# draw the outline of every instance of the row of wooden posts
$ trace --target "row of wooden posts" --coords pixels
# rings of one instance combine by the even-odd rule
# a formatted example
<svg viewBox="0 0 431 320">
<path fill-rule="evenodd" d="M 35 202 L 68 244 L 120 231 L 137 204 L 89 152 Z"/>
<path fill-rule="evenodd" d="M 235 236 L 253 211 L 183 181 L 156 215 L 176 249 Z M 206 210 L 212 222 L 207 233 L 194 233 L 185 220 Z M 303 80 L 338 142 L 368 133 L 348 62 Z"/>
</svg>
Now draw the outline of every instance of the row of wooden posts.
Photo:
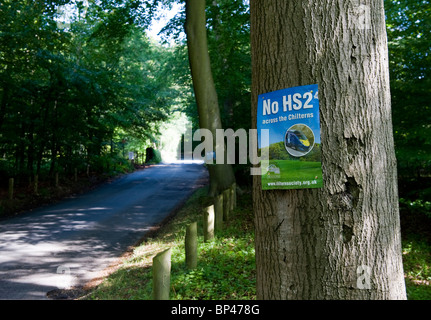
<svg viewBox="0 0 431 320">
<path fill-rule="evenodd" d="M 9 200 L 13 200 L 14 196 L 14 178 L 9 178 L 8 196 Z M 38 195 L 38 188 L 39 182 L 38 175 L 34 175 L 34 180 L 32 184 L 34 193 Z M 59 174 L 57 171 L 55 174 L 55 188 L 59 187 Z M 77 182 L 78 178 L 78 172 L 77 168 L 75 168 L 74 173 L 74 181 Z M 89 165 L 87 168 L 87 177 L 89 174 Z"/>
<path fill-rule="evenodd" d="M 213 204 L 205 208 L 203 215 L 203 236 L 205 242 L 215 238 L 215 230 L 221 230 L 223 226 L 223 222 L 229 220 L 230 213 L 236 206 L 236 184 L 235 184 L 214 198 Z M 153 259 L 153 300 L 169 300 L 170 286 L 171 260 L 171 247 L 155 255 Z M 198 255 L 198 233 L 197 222 L 193 222 L 186 227 L 185 242 L 185 251 L 186 265 L 188 269 L 193 269 L 197 267 Z"/>
</svg>

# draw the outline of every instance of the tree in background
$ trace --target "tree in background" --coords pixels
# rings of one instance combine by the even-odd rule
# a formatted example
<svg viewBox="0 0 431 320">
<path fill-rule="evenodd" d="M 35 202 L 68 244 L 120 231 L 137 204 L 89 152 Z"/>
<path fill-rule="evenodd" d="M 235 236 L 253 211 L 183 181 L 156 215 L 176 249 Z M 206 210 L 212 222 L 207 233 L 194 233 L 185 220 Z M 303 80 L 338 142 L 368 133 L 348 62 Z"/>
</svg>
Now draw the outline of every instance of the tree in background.
<svg viewBox="0 0 431 320">
<path fill-rule="evenodd" d="M 216 140 L 216 129 L 223 129 L 220 114 L 218 98 L 212 74 L 210 59 L 208 51 L 205 6 L 205 0 L 186 0 L 186 27 L 188 51 L 193 84 L 198 111 L 200 128 L 207 129 L 212 133 L 213 141 L 213 150 L 217 151 L 219 147 L 217 143 L 225 143 Z M 210 176 L 210 186 L 209 195 L 216 195 L 229 188 L 235 181 L 235 179 L 231 165 L 226 163 L 225 157 L 223 154 L 223 164 L 208 165 L 208 169 Z"/>
<path fill-rule="evenodd" d="M 243 0 L 216 0 L 207 2 L 208 45 L 213 73 L 220 104 L 223 127 L 237 130 L 241 128 L 249 129 L 251 120 L 249 111 L 250 97 L 251 75 L 250 36 L 250 22 L 249 5 Z"/>
<path fill-rule="evenodd" d="M 383 1 L 372 1 L 364 5 L 351 1 L 298 0 L 292 1 L 277 0 L 273 1 L 251 0 L 251 35 L 253 78 L 252 87 L 252 112 L 255 127 L 258 94 L 290 87 L 317 83 L 319 87 L 321 122 L 321 145 L 324 187 L 320 189 L 262 191 L 260 177 L 253 177 L 253 202 L 255 214 L 256 240 L 257 290 L 258 299 L 406 299 L 402 262 L 396 167 L 391 118 L 388 58 Z"/>
<path fill-rule="evenodd" d="M 230 1 L 226 0 L 219 0 L 215 1 L 206 1 L 205 11 L 206 15 L 206 33 L 209 58 L 211 62 L 210 67 L 217 97 L 222 128 L 243 129 L 249 129 L 251 121 L 249 110 L 251 73 L 249 7 L 247 1 L 241 0 Z M 184 25 L 186 21 L 186 11 L 180 11 L 161 32 L 163 38 L 167 42 L 171 39 L 175 39 L 176 43 L 175 50 L 175 62 L 172 70 L 179 84 L 183 89 L 183 110 L 192 120 L 194 130 L 198 129 L 199 117 L 198 108 L 195 100 L 192 79 L 190 75 L 188 51 L 186 40 L 182 35 Z M 249 166 L 234 164 L 233 168 L 236 180 L 240 179 L 242 184 L 250 182 Z M 174 2 L 180 3 L 185 1 L 163 1 L 167 4 Z"/>
</svg>

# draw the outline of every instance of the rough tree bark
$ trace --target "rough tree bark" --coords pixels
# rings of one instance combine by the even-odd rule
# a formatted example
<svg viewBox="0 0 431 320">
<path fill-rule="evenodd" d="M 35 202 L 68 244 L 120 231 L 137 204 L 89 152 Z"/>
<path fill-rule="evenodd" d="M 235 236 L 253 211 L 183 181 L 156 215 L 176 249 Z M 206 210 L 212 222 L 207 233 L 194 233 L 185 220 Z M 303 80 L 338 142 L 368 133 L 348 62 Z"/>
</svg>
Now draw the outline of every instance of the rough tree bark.
<svg viewBox="0 0 431 320">
<path fill-rule="evenodd" d="M 222 129 L 218 99 L 211 70 L 210 60 L 208 51 L 205 6 L 205 0 L 186 0 L 186 29 L 190 68 L 192 76 L 196 102 L 198 107 L 199 121 L 200 128 L 210 130 L 213 137 L 213 150 L 217 150 L 216 129 Z M 208 168 L 210 176 L 210 195 L 216 195 L 229 188 L 235 180 L 231 164 L 223 164 L 209 165 Z"/>
<path fill-rule="evenodd" d="M 290 87 L 317 83 L 319 87 L 323 173 L 324 187 L 319 189 L 262 191 L 259 175 L 254 177 L 253 189 L 256 230 L 257 293 L 259 299 L 406 299 L 402 262 L 396 168 L 392 130 L 388 70 L 388 58 L 383 1 L 315 0 L 251 0 L 251 35 L 253 72 L 252 99 L 253 126 L 256 126 L 257 99 L 259 94 Z"/>
</svg>

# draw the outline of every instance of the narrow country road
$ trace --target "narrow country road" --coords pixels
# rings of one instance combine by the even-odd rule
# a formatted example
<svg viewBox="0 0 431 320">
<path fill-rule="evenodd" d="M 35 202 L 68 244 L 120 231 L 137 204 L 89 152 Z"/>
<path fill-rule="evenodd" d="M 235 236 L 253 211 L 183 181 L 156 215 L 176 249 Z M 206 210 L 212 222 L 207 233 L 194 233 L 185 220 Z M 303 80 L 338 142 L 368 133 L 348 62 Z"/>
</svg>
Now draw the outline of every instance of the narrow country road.
<svg viewBox="0 0 431 320">
<path fill-rule="evenodd" d="M 116 260 L 130 246 L 135 244 L 150 228 L 163 220 L 189 196 L 200 179 L 206 175 L 204 167 L 198 164 L 173 163 L 159 165 L 124 176 L 93 191 L 51 206 L 44 207 L 0 222 L 0 299 L 28 300 L 47 299 L 47 292 L 72 286 L 82 286 L 88 281 L 97 277 L 100 272 Z"/>
</svg>

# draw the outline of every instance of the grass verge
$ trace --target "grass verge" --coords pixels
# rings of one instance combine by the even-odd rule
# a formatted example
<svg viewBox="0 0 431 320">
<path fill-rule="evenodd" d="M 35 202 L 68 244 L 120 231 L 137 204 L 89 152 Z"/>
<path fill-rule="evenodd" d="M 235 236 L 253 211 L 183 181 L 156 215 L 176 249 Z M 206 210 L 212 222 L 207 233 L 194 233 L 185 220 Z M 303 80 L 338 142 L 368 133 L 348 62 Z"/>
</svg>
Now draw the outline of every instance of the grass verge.
<svg viewBox="0 0 431 320">
<path fill-rule="evenodd" d="M 431 245 L 423 239 L 414 235 L 410 235 L 407 239 L 403 240 L 403 261 L 406 284 L 406 288 L 408 300 L 431 300 Z"/>
</svg>

